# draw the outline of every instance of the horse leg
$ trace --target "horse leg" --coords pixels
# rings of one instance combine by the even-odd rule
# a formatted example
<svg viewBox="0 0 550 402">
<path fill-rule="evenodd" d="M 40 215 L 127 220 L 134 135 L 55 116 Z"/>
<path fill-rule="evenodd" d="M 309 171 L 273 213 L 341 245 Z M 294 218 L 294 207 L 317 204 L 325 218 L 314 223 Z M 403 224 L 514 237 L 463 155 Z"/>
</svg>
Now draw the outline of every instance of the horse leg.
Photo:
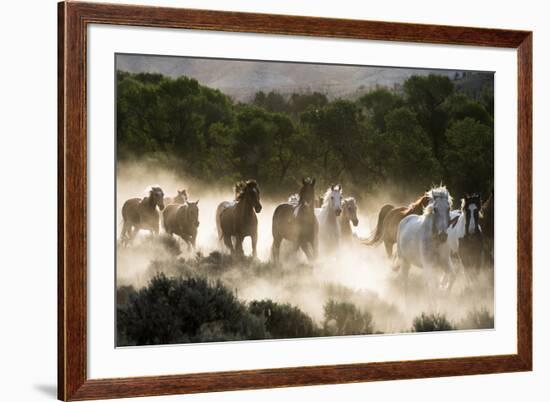
<svg viewBox="0 0 550 402">
<path fill-rule="evenodd" d="M 253 258 L 257 258 L 257 232 L 255 231 L 251 236 L 252 254 Z"/>
<path fill-rule="evenodd" d="M 243 244 L 244 238 L 242 235 L 237 235 L 236 238 L 235 250 L 237 255 L 242 256 L 244 256 Z"/>
<path fill-rule="evenodd" d="M 272 261 L 277 264 L 279 262 L 280 246 L 282 241 L 282 237 L 276 236 L 274 236 L 271 252 Z"/>
<path fill-rule="evenodd" d="M 306 256 L 309 262 L 312 262 L 314 259 L 314 250 L 313 245 L 308 242 L 302 242 L 299 247 L 302 249 Z"/>
<path fill-rule="evenodd" d="M 231 254 L 233 254 L 234 250 L 232 241 L 232 237 L 229 235 L 224 235 L 223 238 L 224 243 L 226 247 L 230 250 Z"/>
<path fill-rule="evenodd" d="M 131 231 L 131 226 L 127 221 L 123 221 L 123 226 L 121 231 L 120 240 L 121 245 L 125 246 L 126 245 L 127 245 L 129 234 L 130 229 Z"/>
<path fill-rule="evenodd" d="M 391 240 L 385 239 L 384 242 L 384 244 L 387 256 L 391 259 L 393 255 L 393 243 Z"/>
</svg>

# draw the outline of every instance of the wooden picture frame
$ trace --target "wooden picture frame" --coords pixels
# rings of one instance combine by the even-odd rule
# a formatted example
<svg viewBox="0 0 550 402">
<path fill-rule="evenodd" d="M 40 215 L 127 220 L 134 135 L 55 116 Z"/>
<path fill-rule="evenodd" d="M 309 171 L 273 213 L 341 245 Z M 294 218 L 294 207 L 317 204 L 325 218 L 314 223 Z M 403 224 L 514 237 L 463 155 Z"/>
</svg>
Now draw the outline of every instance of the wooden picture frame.
<svg viewBox="0 0 550 402">
<path fill-rule="evenodd" d="M 146 396 L 341 383 L 526 371 L 532 370 L 532 32 L 520 31 L 306 17 L 87 3 L 63 2 L 58 4 L 58 237 L 58 396 L 60 400 L 79 400 Z M 460 45 L 484 46 L 517 49 L 518 59 L 518 199 L 518 226 L 522 228 L 517 234 L 517 354 L 506 355 L 303 367 L 112 379 L 88 379 L 87 372 L 87 102 L 86 96 L 87 68 L 87 28 L 88 24 L 99 24 L 277 34 Z"/>
</svg>

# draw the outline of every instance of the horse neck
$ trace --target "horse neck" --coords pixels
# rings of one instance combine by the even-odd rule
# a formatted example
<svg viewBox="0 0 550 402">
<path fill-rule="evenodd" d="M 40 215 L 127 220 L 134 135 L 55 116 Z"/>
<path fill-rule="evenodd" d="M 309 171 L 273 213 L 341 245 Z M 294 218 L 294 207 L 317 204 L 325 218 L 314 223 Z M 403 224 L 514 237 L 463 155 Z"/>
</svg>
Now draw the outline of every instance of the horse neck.
<svg viewBox="0 0 550 402">
<path fill-rule="evenodd" d="M 149 196 L 148 196 L 143 199 L 143 202 L 149 209 L 154 210 L 156 207 L 156 205 L 153 199 L 153 197 Z"/>
<path fill-rule="evenodd" d="M 350 218 L 346 215 L 347 216 L 342 215 L 340 218 L 340 222 L 339 222 L 341 229 L 342 234 L 345 235 L 351 235 L 352 232 L 351 227 Z"/>
<path fill-rule="evenodd" d="M 242 217 L 248 217 L 255 213 L 254 212 L 253 206 L 251 201 L 246 196 L 241 199 L 237 200 L 236 204 L 235 209 L 238 215 Z"/>
</svg>

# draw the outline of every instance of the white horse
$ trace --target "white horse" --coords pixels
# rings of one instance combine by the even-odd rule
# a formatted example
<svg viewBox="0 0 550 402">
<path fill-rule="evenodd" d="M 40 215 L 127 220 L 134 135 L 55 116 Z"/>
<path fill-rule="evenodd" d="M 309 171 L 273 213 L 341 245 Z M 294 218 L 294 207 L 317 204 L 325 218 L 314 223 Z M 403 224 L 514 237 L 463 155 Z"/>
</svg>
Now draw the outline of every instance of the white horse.
<svg viewBox="0 0 550 402">
<path fill-rule="evenodd" d="M 321 208 L 316 208 L 315 212 L 319 225 L 319 243 L 323 251 L 332 251 L 338 246 L 340 234 L 338 218 L 342 212 L 342 201 L 343 203 L 342 189 L 341 185 L 332 185 L 324 194 Z"/>
<path fill-rule="evenodd" d="M 397 268 L 402 268 L 402 274 L 407 287 L 408 273 L 411 265 L 422 268 L 430 291 L 433 289 L 435 272 L 441 268 L 446 272 L 440 283 L 441 287 L 450 290 L 453 284 L 456 275 L 452 262 L 447 232 L 450 220 L 450 211 L 452 204 L 452 198 L 445 187 L 438 187 L 427 192 L 429 203 L 425 209 L 423 215 L 410 215 L 402 219 L 399 225 L 397 236 Z"/>
</svg>

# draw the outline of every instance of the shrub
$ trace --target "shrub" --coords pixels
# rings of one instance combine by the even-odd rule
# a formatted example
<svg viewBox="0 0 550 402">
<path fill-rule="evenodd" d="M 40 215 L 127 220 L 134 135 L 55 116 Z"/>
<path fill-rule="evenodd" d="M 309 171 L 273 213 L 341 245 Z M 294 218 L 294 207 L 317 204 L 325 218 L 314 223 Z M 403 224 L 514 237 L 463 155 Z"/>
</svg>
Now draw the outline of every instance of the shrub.
<svg viewBox="0 0 550 402">
<path fill-rule="evenodd" d="M 368 312 L 359 310 L 354 304 L 346 302 L 338 302 L 330 299 L 324 306 L 324 321 L 323 328 L 325 335 L 329 336 L 342 335 L 353 335 L 370 334 L 374 333 L 374 329 L 372 315 Z"/>
<path fill-rule="evenodd" d="M 236 298 L 221 282 L 211 283 L 202 278 L 169 278 L 162 274 L 154 276 L 145 288 L 128 294 L 128 303 L 117 306 L 117 333 L 118 345 L 141 345 L 215 341 L 245 339 L 262 339 L 266 337 L 263 323 L 247 311 L 247 306 Z"/>
<path fill-rule="evenodd" d="M 445 315 L 437 313 L 428 314 L 422 313 L 421 316 L 416 317 L 413 322 L 413 326 L 411 330 L 414 332 L 425 332 L 442 331 L 446 331 L 455 329 L 452 325 L 447 319 Z"/>
<path fill-rule="evenodd" d="M 279 339 L 284 338 L 293 338 L 319 336 L 320 331 L 309 316 L 296 307 L 289 304 L 279 304 L 269 299 L 258 301 L 252 301 L 249 306 L 249 311 L 253 314 L 265 320 L 265 327 L 270 337 Z"/>
<path fill-rule="evenodd" d="M 490 329 L 494 328 L 494 315 L 489 313 L 489 312 L 485 307 L 480 310 L 475 309 L 468 312 L 467 316 L 460 321 L 459 326 L 460 329 Z"/>
</svg>

